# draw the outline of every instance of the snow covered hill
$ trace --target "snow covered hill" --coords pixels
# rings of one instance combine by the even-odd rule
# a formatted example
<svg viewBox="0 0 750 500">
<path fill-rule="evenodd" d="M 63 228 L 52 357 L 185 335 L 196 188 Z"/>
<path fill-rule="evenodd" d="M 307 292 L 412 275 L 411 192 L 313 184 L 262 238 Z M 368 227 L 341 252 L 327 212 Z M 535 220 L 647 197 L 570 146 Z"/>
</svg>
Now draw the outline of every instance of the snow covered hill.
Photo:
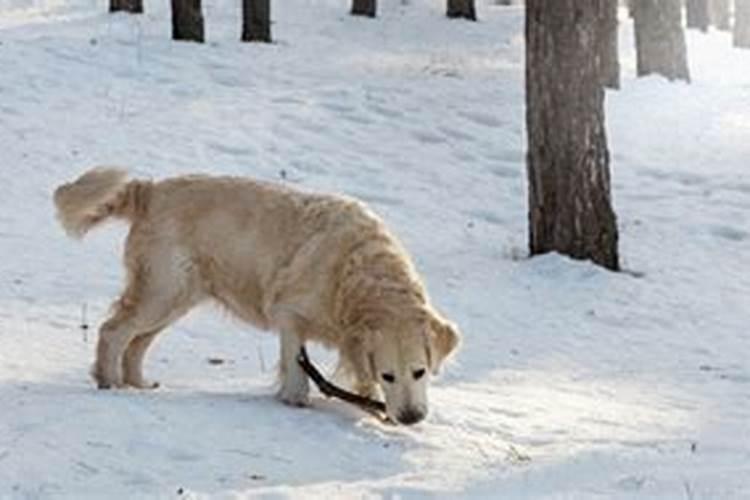
<svg viewBox="0 0 750 500">
<path fill-rule="evenodd" d="M 725 33 L 688 34 L 694 84 L 671 84 L 656 78 L 635 80 L 631 24 L 622 17 L 623 90 L 609 94 L 607 107 L 615 205 L 619 218 L 623 264 L 629 272 L 616 274 L 554 255 L 525 259 L 526 229 L 522 8 L 481 5 L 479 24 L 445 20 L 438 0 L 384 1 L 382 16 L 374 21 L 346 16 L 347 0 L 274 0 L 275 45 L 239 45 L 238 2 L 207 1 L 207 45 L 171 43 L 167 2 L 147 2 L 145 16 L 108 15 L 103 0 L 0 0 L 0 498 L 233 497 L 237 496 L 306 497 L 447 496 L 517 498 L 749 498 L 750 489 L 750 52 L 732 49 Z M 277 340 L 209 308 L 191 315 L 162 338 L 145 363 L 147 374 L 163 383 L 156 392 L 97 391 L 88 377 L 97 327 L 121 284 L 120 251 L 126 228 L 114 225 L 90 235 L 83 244 L 67 240 L 54 219 L 50 195 L 54 187 L 95 164 L 125 165 L 136 175 L 159 177 L 188 172 L 240 174 L 358 196 L 382 214 L 411 250 L 438 306 L 464 330 L 464 349 L 433 385 L 431 416 L 415 428 L 390 428 L 343 404 L 316 398 L 311 408 L 293 410 L 273 398 Z M 335 357 L 319 349 L 312 354 L 332 371 Z"/>
</svg>

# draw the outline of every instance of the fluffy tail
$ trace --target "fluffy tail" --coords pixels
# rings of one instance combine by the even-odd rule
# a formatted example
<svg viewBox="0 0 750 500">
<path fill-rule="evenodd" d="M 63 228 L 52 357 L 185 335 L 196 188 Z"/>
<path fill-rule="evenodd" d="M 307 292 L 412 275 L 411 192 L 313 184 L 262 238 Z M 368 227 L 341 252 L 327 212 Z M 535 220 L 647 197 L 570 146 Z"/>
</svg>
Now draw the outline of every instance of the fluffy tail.
<svg viewBox="0 0 750 500">
<path fill-rule="evenodd" d="M 57 217 L 68 235 L 77 238 L 83 237 L 90 229 L 111 217 L 117 217 L 132 220 L 137 213 L 146 209 L 150 192 L 150 182 L 136 181 L 126 181 L 127 173 L 122 169 L 100 167 L 88 171 L 73 182 L 59 186 L 54 193 L 54 200 L 57 210 Z"/>
</svg>

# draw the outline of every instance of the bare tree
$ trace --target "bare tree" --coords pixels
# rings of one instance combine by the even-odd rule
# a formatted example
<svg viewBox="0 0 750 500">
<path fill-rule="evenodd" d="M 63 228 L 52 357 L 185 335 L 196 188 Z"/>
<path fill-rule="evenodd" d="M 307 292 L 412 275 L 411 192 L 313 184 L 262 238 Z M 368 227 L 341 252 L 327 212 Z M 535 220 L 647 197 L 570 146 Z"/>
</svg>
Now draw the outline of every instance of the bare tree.
<svg viewBox="0 0 750 500">
<path fill-rule="evenodd" d="M 171 0 L 172 16 L 172 39 L 179 40 L 193 41 L 202 43 L 204 40 L 204 22 L 201 7 L 201 0 Z"/>
<path fill-rule="evenodd" d="M 599 56 L 599 63 L 601 70 L 601 81 L 607 87 L 614 89 L 619 89 L 620 85 L 620 75 L 618 43 L 618 0 L 602 0 L 599 7 L 603 9 L 600 15 L 600 33 L 597 35 L 601 38 L 598 46 L 600 50 Z"/>
<path fill-rule="evenodd" d="M 735 14 L 734 37 L 734 47 L 750 48 L 750 0 L 735 0 Z"/>
<path fill-rule="evenodd" d="M 474 21 L 477 20 L 474 0 L 447 0 L 447 8 L 446 15 L 450 18 L 462 18 Z"/>
<path fill-rule="evenodd" d="M 243 0 L 242 7 L 242 31 L 241 40 L 247 42 L 271 42 L 270 0 Z"/>
<path fill-rule="evenodd" d="M 709 0 L 686 0 L 687 27 L 697 29 L 707 33 L 710 22 Z"/>
<path fill-rule="evenodd" d="M 351 14 L 355 15 L 371 17 L 376 17 L 377 4 L 376 0 L 353 0 L 352 5 Z"/>
<path fill-rule="evenodd" d="M 729 31 L 731 28 L 731 0 L 710 0 L 710 10 L 711 22 L 718 30 Z"/>
<path fill-rule="evenodd" d="M 690 78 L 687 60 L 687 51 L 682 21 L 681 0 L 634 0 L 635 34 L 637 58 L 637 76 L 644 76 L 654 73 L 661 74 L 670 80 L 681 79 L 689 82 Z"/>
<path fill-rule="evenodd" d="M 529 244 L 532 255 L 555 251 L 580 259 L 589 259 L 612 270 L 619 270 L 616 217 L 611 204 L 609 163 L 604 114 L 604 90 L 600 83 L 600 69 L 597 44 L 603 10 L 601 0 L 526 0 L 526 112 L 528 147 L 527 168 L 529 191 Z"/>
<path fill-rule="evenodd" d="M 132 13 L 143 13 L 143 0 L 110 0 L 109 12 L 115 12 L 122 11 Z"/>
</svg>

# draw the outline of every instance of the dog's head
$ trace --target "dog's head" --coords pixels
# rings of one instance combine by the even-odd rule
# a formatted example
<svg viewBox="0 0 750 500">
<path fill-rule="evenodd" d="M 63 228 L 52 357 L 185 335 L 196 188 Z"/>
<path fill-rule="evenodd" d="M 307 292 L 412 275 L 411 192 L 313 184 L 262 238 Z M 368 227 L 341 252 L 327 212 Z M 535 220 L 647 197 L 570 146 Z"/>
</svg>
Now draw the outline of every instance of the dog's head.
<svg viewBox="0 0 750 500">
<path fill-rule="evenodd" d="M 428 409 L 427 386 L 432 375 L 436 374 L 444 361 L 457 347 L 460 341 L 460 335 L 456 326 L 431 313 L 427 318 L 389 327 L 373 332 L 367 347 L 368 366 L 372 379 L 380 386 L 385 397 L 387 414 L 392 421 L 408 425 L 421 421 L 427 415 Z"/>
</svg>

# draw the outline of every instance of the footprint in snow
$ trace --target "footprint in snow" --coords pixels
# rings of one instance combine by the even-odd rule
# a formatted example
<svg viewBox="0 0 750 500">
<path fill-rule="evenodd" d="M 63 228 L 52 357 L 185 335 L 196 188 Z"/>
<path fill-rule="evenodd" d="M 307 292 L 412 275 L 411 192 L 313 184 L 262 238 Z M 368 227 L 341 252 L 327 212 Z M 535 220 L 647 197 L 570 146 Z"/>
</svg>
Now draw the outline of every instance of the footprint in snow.
<svg viewBox="0 0 750 500">
<path fill-rule="evenodd" d="M 342 103 L 336 102 L 325 102 L 320 105 L 327 110 L 339 113 L 347 114 L 351 113 L 355 110 L 354 106 Z"/>
<path fill-rule="evenodd" d="M 735 242 L 741 242 L 747 239 L 750 234 L 746 231 L 729 226 L 717 225 L 710 228 L 710 232 L 715 236 L 724 239 Z"/>
<path fill-rule="evenodd" d="M 476 219 L 491 225 L 502 225 L 506 222 L 495 214 L 489 211 L 479 210 L 470 211 L 464 212 L 465 215 L 473 219 Z"/>
<path fill-rule="evenodd" d="M 364 125 L 368 125 L 373 123 L 373 120 L 365 116 L 358 114 L 352 113 L 342 115 L 347 120 L 354 123 Z"/>
<path fill-rule="evenodd" d="M 453 140 L 459 140 L 473 142 L 477 139 L 473 135 L 464 131 L 460 130 L 450 127 L 441 126 L 437 128 L 441 133 Z"/>
<path fill-rule="evenodd" d="M 231 156 L 253 156 L 257 153 L 254 150 L 245 146 L 239 146 L 229 145 L 217 143 L 208 143 L 207 147 L 214 152 Z"/>
<path fill-rule="evenodd" d="M 300 105 L 305 104 L 305 101 L 299 98 L 292 96 L 280 96 L 271 99 L 271 102 L 275 104 L 281 104 Z"/>
<path fill-rule="evenodd" d="M 403 116 L 403 112 L 399 110 L 395 109 L 388 108 L 379 104 L 369 104 L 368 109 L 372 112 L 383 117 L 388 118 L 400 118 Z"/>
<path fill-rule="evenodd" d="M 492 152 L 485 155 L 486 158 L 490 160 L 499 162 L 517 164 L 525 164 L 526 156 L 525 152 L 518 150 L 510 149 L 497 152 Z"/>
<path fill-rule="evenodd" d="M 20 112 L 14 108 L 8 106 L 0 105 L 0 114 L 4 114 L 14 116 L 20 116 L 22 112 Z"/>
<path fill-rule="evenodd" d="M 479 112 L 474 112 L 462 111 L 457 114 L 462 117 L 475 124 L 491 128 L 499 128 L 505 125 L 504 121 L 492 115 Z"/>
<path fill-rule="evenodd" d="M 501 165 L 497 166 L 493 166 L 488 169 L 490 173 L 498 177 L 505 178 L 515 178 L 520 177 L 523 172 L 521 167 L 517 166 L 504 166 Z"/>
<path fill-rule="evenodd" d="M 430 131 L 413 131 L 411 135 L 419 141 L 425 144 L 438 144 L 446 142 L 446 137 L 435 133 Z"/>
</svg>

